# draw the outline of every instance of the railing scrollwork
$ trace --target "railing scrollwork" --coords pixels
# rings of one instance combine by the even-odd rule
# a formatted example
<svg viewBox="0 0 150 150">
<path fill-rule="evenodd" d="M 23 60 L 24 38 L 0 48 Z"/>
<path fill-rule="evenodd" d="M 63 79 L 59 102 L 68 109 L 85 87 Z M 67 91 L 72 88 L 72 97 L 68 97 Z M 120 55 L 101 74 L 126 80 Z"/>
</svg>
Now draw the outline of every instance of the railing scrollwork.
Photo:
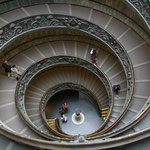
<svg viewBox="0 0 150 150">
<path fill-rule="evenodd" d="M 50 134 L 46 134 L 41 132 L 32 122 L 27 114 L 25 107 L 25 94 L 28 86 L 33 78 L 40 73 L 53 67 L 60 65 L 67 65 L 78 66 L 84 68 L 88 70 L 94 74 L 100 79 L 103 84 L 107 92 L 109 101 L 110 108 L 110 112 L 108 113 L 111 113 L 113 104 L 113 95 L 112 86 L 106 75 L 104 74 L 102 70 L 100 70 L 95 66 L 89 62 L 78 57 L 68 56 L 52 56 L 54 57 L 49 57 L 41 60 L 36 63 L 31 65 L 24 73 L 17 84 L 15 97 L 17 109 L 23 118 L 27 123 L 30 126 L 37 132 L 41 134 L 42 135 L 47 136 L 47 138 L 50 138 L 51 136 Z M 57 139 L 58 138 L 53 135 L 53 138 Z M 66 137 L 64 140 L 68 140 Z"/>
<path fill-rule="evenodd" d="M 48 101 L 51 101 L 51 98 L 57 93 L 62 92 L 60 91 L 70 90 L 74 90 L 84 94 L 90 98 L 94 103 L 95 105 L 96 110 L 97 108 L 98 113 L 100 113 L 100 102 L 94 94 L 95 93 L 93 93 L 86 88 L 81 85 L 73 83 L 67 82 L 65 83 L 64 83 L 56 85 L 53 87 L 47 90 L 44 94 L 41 100 L 40 105 L 40 110 L 41 116 L 48 129 L 53 132 L 53 131 L 52 127 L 48 125 L 47 120 L 48 118 L 46 117 L 47 115 L 45 111 Z M 104 125 L 103 126 L 107 123 L 108 119 L 103 122 Z M 56 132 L 53 133 L 56 134 Z M 74 136 L 75 138 L 77 137 L 75 136 Z M 109 106 L 109 103 L 108 104 Z"/>
<path fill-rule="evenodd" d="M 26 33 L 41 29 L 52 28 L 61 28 L 77 30 L 83 32 L 87 33 L 95 37 L 101 41 L 110 48 L 113 52 L 118 58 L 123 66 L 126 76 L 128 80 L 128 86 L 130 90 L 133 89 L 133 71 L 131 63 L 128 56 L 126 52 L 118 41 L 114 39 L 115 38 L 106 31 L 100 27 L 92 23 L 82 19 L 76 17 L 61 15 L 37 15 L 39 16 L 34 16 L 21 19 L 16 21 L 1 28 L 0 33 L 0 46 L 1 52 L 6 45 L 11 41 L 20 36 Z"/>
<path fill-rule="evenodd" d="M 132 6 L 134 9 L 135 10 L 136 10 L 142 18 L 146 24 L 149 30 L 150 28 L 150 0 L 125 0 L 125 2 L 129 3 L 131 7 Z"/>
</svg>

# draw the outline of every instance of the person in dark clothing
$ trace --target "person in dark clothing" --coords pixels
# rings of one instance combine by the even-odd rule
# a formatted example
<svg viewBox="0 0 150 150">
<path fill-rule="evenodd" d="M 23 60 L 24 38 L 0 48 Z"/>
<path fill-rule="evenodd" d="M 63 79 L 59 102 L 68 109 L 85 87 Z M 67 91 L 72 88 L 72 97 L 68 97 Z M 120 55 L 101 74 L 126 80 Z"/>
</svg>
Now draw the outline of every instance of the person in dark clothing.
<svg viewBox="0 0 150 150">
<path fill-rule="evenodd" d="M 8 77 L 10 77 L 11 73 L 11 65 L 9 64 L 8 63 L 6 59 L 5 61 L 2 65 L 2 66 L 5 70 L 6 73 L 8 73 Z"/>
<path fill-rule="evenodd" d="M 59 108 L 59 112 L 61 116 L 65 113 L 63 108 Z"/>
<path fill-rule="evenodd" d="M 120 85 L 113 85 L 113 90 L 116 94 L 117 96 L 118 94 L 118 93 L 121 89 Z"/>
</svg>

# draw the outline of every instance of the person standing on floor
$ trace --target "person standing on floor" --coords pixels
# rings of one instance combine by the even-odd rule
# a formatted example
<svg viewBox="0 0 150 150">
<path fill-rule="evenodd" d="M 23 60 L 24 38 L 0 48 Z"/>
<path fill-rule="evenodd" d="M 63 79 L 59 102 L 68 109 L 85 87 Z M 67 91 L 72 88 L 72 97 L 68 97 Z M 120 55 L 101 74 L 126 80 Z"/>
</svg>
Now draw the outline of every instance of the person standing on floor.
<svg viewBox="0 0 150 150">
<path fill-rule="evenodd" d="M 62 114 L 61 117 L 61 121 L 63 122 L 67 122 L 67 116 L 64 114 Z"/>
<path fill-rule="evenodd" d="M 67 111 L 69 104 L 65 102 L 63 105 L 62 103 L 62 107 L 65 112 Z"/>
</svg>

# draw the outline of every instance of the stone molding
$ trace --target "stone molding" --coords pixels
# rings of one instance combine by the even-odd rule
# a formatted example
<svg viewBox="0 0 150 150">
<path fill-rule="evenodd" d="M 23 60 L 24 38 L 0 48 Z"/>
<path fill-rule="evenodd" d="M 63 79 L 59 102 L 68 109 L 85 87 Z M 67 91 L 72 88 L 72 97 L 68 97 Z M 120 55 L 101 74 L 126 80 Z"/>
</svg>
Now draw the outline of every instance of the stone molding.
<svg viewBox="0 0 150 150">
<path fill-rule="evenodd" d="M 100 27 L 85 20 L 75 17 L 63 15 L 37 15 L 39 16 L 34 16 L 21 19 L 7 25 L 3 27 L 0 31 L 0 46 L 1 50 L 10 42 L 14 39 L 28 32 L 31 32 L 37 30 L 49 28 L 66 28 L 74 30 L 76 30 L 87 33 L 95 37 L 101 41 L 110 48 L 120 61 L 125 71 L 128 82 L 128 88 L 129 90 L 133 89 L 134 80 L 133 79 L 133 69 L 127 53 L 116 39 L 103 29 Z"/>
<path fill-rule="evenodd" d="M 17 109 L 19 113 L 22 117 L 23 119 L 33 130 L 41 135 L 45 136 L 44 137 L 52 139 L 52 138 L 56 139 L 59 137 L 56 137 L 56 136 L 44 133 L 35 126 L 32 122 L 27 114 L 25 107 L 25 94 L 28 86 L 34 77 L 44 71 L 49 69 L 50 68 L 60 65 L 67 65 L 78 66 L 86 69 L 90 71 L 94 74 L 101 80 L 105 87 L 108 95 L 109 102 L 110 108 L 110 112 L 108 113 L 111 113 L 113 104 L 113 95 L 112 86 L 106 75 L 100 70 L 95 66 L 89 62 L 80 58 L 71 56 L 52 56 L 54 57 L 49 57 L 41 60 L 36 63 L 32 64 L 24 73 L 20 79 L 18 83 L 16 88 L 15 99 Z M 68 140 L 72 140 L 70 139 L 65 139 Z M 64 138 L 63 140 L 65 140 Z"/>
<path fill-rule="evenodd" d="M 97 102 L 98 100 L 96 96 L 90 91 L 81 85 L 72 83 L 68 82 L 70 83 L 65 83 L 59 84 L 55 86 L 54 87 L 49 89 L 43 96 L 41 100 L 41 103 L 40 110 L 43 115 L 44 118 L 45 116 L 45 108 L 47 104 L 47 103 L 53 95 L 54 95 L 59 92 L 66 90 L 73 90 L 78 91 L 85 94 L 86 95 L 92 100 L 94 100 L 95 103 L 98 107 L 100 109 L 99 103 Z"/>
<path fill-rule="evenodd" d="M 138 13 L 142 18 L 144 21 L 144 22 L 147 26 L 150 31 L 150 1 L 148 0 L 126 0 L 126 1 L 129 5 L 133 7 L 134 11 L 135 9 L 137 13 L 138 11 Z"/>
</svg>

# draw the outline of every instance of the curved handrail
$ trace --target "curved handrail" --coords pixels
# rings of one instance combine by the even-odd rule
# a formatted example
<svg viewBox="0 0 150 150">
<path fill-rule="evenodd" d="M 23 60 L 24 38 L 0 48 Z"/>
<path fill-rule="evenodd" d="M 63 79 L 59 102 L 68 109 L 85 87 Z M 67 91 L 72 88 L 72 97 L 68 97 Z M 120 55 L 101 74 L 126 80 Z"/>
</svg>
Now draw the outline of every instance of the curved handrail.
<svg viewBox="0 0 150 150">
<path fill-rule="evenodd" d="M 131 26 L 131 28 L 135 29 L 138 29 L 139 27 L 133 28 L 137 25 L 130 19 L 130 15 L 129 17 L 125 15 L 121 12 L 117 10 L 116 9 L 106 5 L 107 4 L 99 3 L 99 1 L 93 0 L 86 0 L 88 1 L 87 3 L 83 3 L 79 1 L 78 2 L 77 4 L 76 1 L 72 0 L 73 1 L 67 0 L 63 0 L 55 2 L 53 2 L 50 0 L 46 0 L 46 2 L 44 2 L 44 0 L 41 2 L 42 1 L 38 1 L 37 0 L 36 5 L 40 5 L 44 3 L 55 4 L 53 3 L 58 4 L 65 4 L 76 5 L 80 6 L 94 9 L 98 11 L 101 11 L 109 15 L 111 14 L 114 17 L 121 21 L 126 20 L 125 23 L 129 26 Z M 11 0 L 13 2 L 11 3 L 10 4 L 10 0 L 4 0 L 3 0 L 2 4 L 0 2 L 0 5 L 3 5 L 4 2 L 5 4 L 5 6 L 10 6 L 8 7 L 4 7 L 0 13 L 1 14 L 11 11 L 18 8 L 18 9 L 22 7 L 29 7 L 33 5 L 35 5 L 35 3 L 29 0 L 25 0 L 31 2 L 27 2 L 24 6 L 24 3 L 19 3 L 19 5 L 16 5 L 16 1 L 15 0 Z M 95 7 L 99 4 L 103 6 L 104 7 Z M 138 35 L 139 33 L 141 31 L 141 29 L 143 30 L 140 26 L 140 31 L 137 30 L 136 31 L 136 32 L 138 31 Z M 133 5 L 128 2 L 129 6 L 133 8 L 135 8 L 131 6 Z M 111 12 L 107 10 L 109 9 L 107 8 L 112 9 Z M 128 0 L 123 0 L 123 2 L 125 2 Z M 92 5 L 90 5 L 91 3 L 92 1 Z M 136 2 L 135 0 L 134 2 Z M 2 7 L 4 6 L 0 6 Z M 120 16 L 121 14 L 121 18 Z M 103 9 L 104 8 L 106 9 Z M 119 15 L 116 15 L 117 14 Z M 128 20 L 130 21 L 127 21 Z M 146 37 L 145 38 L 146 40 Z"/>
<path fill-rule="evenodd" d="M 135 10 L 138 15 L 142 18 L 142 20 L 144 23 L 148 28 L 150 31 L 150 20 L 149 22 L 150 18 L 150 1 L 148 0 L 141 0 L 143 1 L 139 0 L 124 0 L 129 6 L 133 8 L 133 10 Z"/>
<path fill-rule="evenodd" d="M 129 129 L 135 125 L 142 119 L 143 119 L 143 118 L 150 110 L 150 96 L 147 101 L 143 107 L 142 108 L 140 112 L 137 112 L 139 113 L 135 116 L 134 117 L 131 121 L 120 128 L 108 133 L 100 135 L 101 136 L 89 137 L 91 138 L 87 137 L 87 139 L 91 140 L 92 139 L 103 138 L 112 137 L 117 135 Z"/>
<path fill-rule="evenodd" d="M 54 119 L 55 125 L 56 127 L 60 129 L 58 130 L 62 132 L 59 132 L 53 128 L 51 128 L 53 127 L 49 128 L 51 132 L 60 137 L 67 138 L 74 138 L 74 136 L 72 136 L 63 132 L 58 125 L 58 118 L 56 118 Z M 50 126 L 46 123 L 45 125 L 48 127 Z"/>
<path fill-rule="evenodd" d="M 70 16 L 62 15 L 39 15 L 37 16 L 29 17 L 18 20 L 14 22 L 3 27 L 0 31 L 0 38 L 1 42 L 0 44 L 1 52 L 5 46 L 6 46 L 8 42 L 10 42 L 16 38 L 17 38 L 29 32 L 31 32 L 35 30 L 37 31 L 41 29 L 52 28 L 59 28 L 76 30 L 82 32 L 86 33 L 96 38 L 103 43 L 112 50 L 115 55 L 117 56 L 121 63 L 124 69 L 126 76 L 128 80 L 128 85 L 131 90 L 133 87 L 133 70 L 130 59 L 129 58 L 127 53 L 119 42 L 109 33 L 103 29 L 101 27 L 80 18 Z"/>
<path fill-rule="evenodd" d="M 116 120 L 110 125 L 102 130 L 101 129 L 96 131 L 93 133 L 86 136 L 87 138 L 99 135 L 101 136 L 101 134 L 103 134 L 110 130 L 116 125 L 117 125 L 127 111 L 132 99 L 134 91 L 135 85 L 135 83 L 134 82 L 132 84 L 133 86 L 131 90 L 129 95 L 129 91 L 127 91 L 126 96 L 126 102 L 123 107 L 122 112 L 120 112 L 120 114 Z M 134 77 L 134 71 L 132 67 L 133 79 L 133 81 L 135 80 Z M 132 62 L 130 60 L 131 66 L 133 66 Z M 127 86 L 128 88 L 128 85 Z"/>
<path fill-rule="evenodd" d="M 16 88 L 15 99 L 17 109 L 22 118 L 24 118 L 25 122 L 36 132 L 40 133 L 41 134 L 39 135 L 44 135 L 44 137 L 46 136 L 48 138 L 52 136 L 45 133 L 41 133 L 42 132 L 38 129 L 36 127 L 29 118 L 25 109 L 24 101 L 25 95 L 26 90 L 30 82 L 36 75 L 45 70 L 52 67 L 59 65 L 74 65 L 79 66 L 88 70 L 95 74 L 102 82 L 104 85 L 106 89 L 110 102 L 110 110 L 108 115 L 106 119 L 108 120 L 110 116 L 112 110 L 113 104 L 113 95 L 112 86 L 108 78 L 103 72 L 103 71 L 99 69 L 95 66 L 89 62 L 78 57 L 68 56 L 52 56 L 54 57 L 49 57 L 42 59 L 35 63 L 30 66 L 24 73 L 20 79 L 18 83 Z M 55 138 L 57 138 L 56 136 Z"/>
<path fill-rule="evenodd" d="M 52 87 L 45 92 L 42 97 L 40 103 L 40 113 L 42 118 L 44 122 L 51 131 L 51 127 L 47 125 L 47 123 L 45 113 L 45 108 L 47 104 L 47 103 L 52 96 L 58 92 L 64 90 L 68 89 L 75 90 L 79 91 L 84 93 L 93 99 L 94 98 L 95 103 L 96 101 L 96 106 L 97 104 L 100 112 L 101 108 L 101 106 L 100 102 L 91 90 L 88 89 L 82 85 L 80 85 L 76 83 L 69 83 L 71 82 L 67 83 L 69 82 L 65 83 L 58 84 Z M 102 124 L 99 129 L 99 130 L 103 128 L 106 124 L 108 121 L 108 119 L 106 119 Z M 108 112 L 107 114 L 109 114 Z"/>
<path fill-rule="evenodd" d="M 89 89 L 88 89 L 84 86 L 83 85 L 71 82 L 64 82 L 57 84 L 48 89 L 47 90 L 43 95 L 40 102 L 40 110 L 43 117 L 46 115 L 44 115 L 45 111 L 45 108 L 47 104 L 47 103 L 52 96 L 61 91 L 66 90 L 75 90 L 83 93 L 89 97 L 93 100 L 94 100 L 95 104 L 97 105 L 99 110 L 100 110 L 101 106 L 100 102 L 93 92 Z"/>
<path fill-rule="evenodd" d="M 19 134 L 17 134 L 11 131 L 9 131 L 5 128 L 1 126 L 1 128 L 0 133 L 13 140 L 21 143 L 30 145 L 36 147 L 38 142 L 38 149 L 39 147 L 42 148 L 57 149 L 64 148 L 67 150 L 80 148 L 81 149 L 91 148 L 92 149 L 93 147 L 97 149 L 111 148 L 120 146 L 134 142 L 145 138 L 150 136 L 150 128 L 145 129 L 132 134 L 123 136 L 124 137 L 114 138 L 113 139 L 109 138 L 104 140 L 104 139 L 96 141 L 94 141 L 94 143 L 90 141 L 83 143 L 70 143 L 66 144 L 66 142 L 61 142 L 55 141 L 57 142 L 51 141 L 41 140 L 37 139 L 33 138 L 35 139 L 25 136 L 23 136 Z"/>
<path fill-rule="evenodd" d="M 65 133 L 60 127 L 58 118 L 56 118 L 55 123 L 57 130 L 61 133 L 65 135 L 69 135 Z"/>
<path fill-rule="evenodd" d="M 62 15 L 39 15 L 37 16 L 29 17 L 18 20 L 12 23 L 5 26 L 1 29 L 0 36 L 1 43 L 0 44 L 1 52 L 6 45 L 7 47 L 7 43 L 27 33 L 44 29 L 51 28 L 59 28 L 75 30 L 86 33 L 96 38 L 103 43 L 109 48 L 113 51 L 113 52 L 118 58 L 124 69 L 127 80 L 127 86 L 129 90 L 128 92 L 129 98 L 128 102 L 124 108 L 124 109 L 117 120 L 115 122 L 112 127 L 116 124 L 117 124 L 120 119 L 125 113 L 131 101 L 134 89 L 134 74 L 131 62 L 129 57 L 127 53 L 119 42 L 109 33 L 103 29 L 101 27 L 80 18 L 70 16 Z M 8 34 L 11 33 L 13 34 Z"/>
</svg>

